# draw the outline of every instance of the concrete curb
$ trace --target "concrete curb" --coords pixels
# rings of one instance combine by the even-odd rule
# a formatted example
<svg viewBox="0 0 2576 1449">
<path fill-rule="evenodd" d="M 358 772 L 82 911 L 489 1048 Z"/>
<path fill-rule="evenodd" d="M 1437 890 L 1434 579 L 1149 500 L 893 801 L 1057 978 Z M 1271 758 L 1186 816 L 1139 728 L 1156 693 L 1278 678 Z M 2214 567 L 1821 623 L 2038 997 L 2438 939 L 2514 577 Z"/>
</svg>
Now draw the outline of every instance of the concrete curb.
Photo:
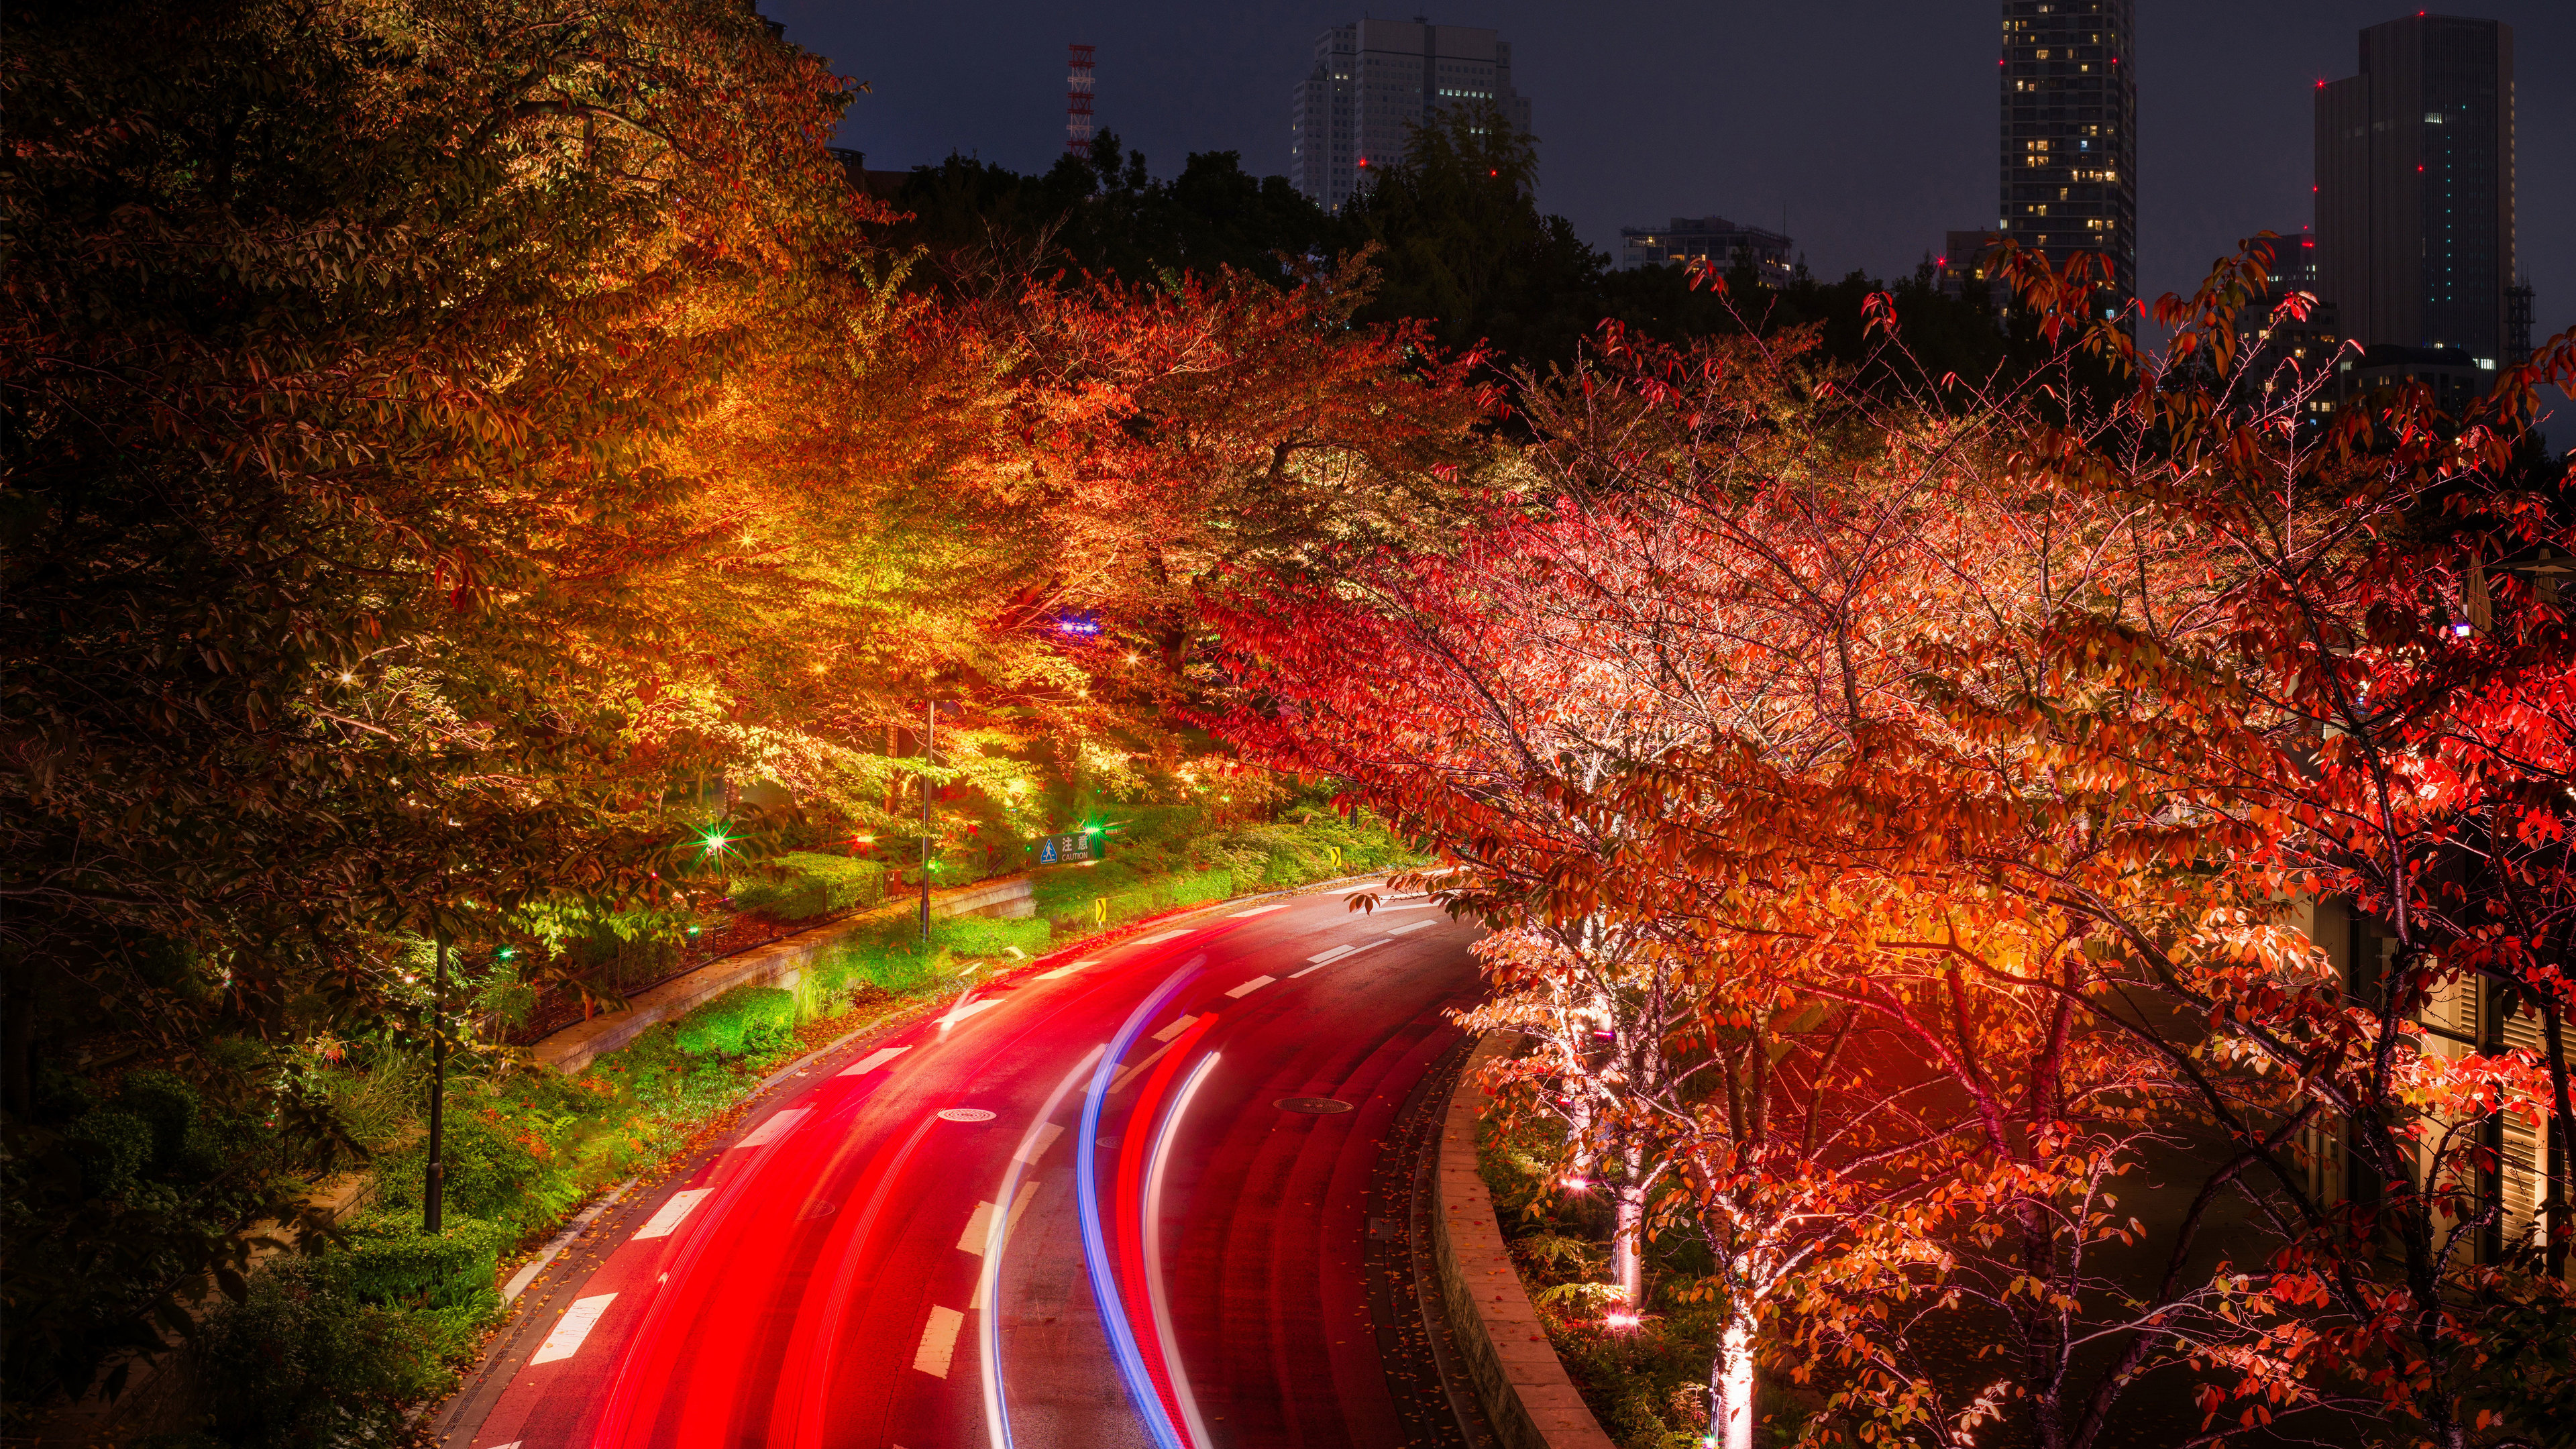
<svg viewBox="0 0 2576 1449">
<path fill-rule="evenodd" d="M 1443 1301 L 1487 1418 L 1506 1449 L 1616 1449 L 1583 1401 L 1552 1348 L 1502 1239 L 1490 1193 L 1478 1170 L 1477 1125 L 1490 1099 L 1477 1079 L 1483 1067 L 1512 1048 L 1511 1033 L 1489 1033 L 1467 1060 L 1445 1112 L 1433 1181 L 1433 1246 Z"/>
</svg>

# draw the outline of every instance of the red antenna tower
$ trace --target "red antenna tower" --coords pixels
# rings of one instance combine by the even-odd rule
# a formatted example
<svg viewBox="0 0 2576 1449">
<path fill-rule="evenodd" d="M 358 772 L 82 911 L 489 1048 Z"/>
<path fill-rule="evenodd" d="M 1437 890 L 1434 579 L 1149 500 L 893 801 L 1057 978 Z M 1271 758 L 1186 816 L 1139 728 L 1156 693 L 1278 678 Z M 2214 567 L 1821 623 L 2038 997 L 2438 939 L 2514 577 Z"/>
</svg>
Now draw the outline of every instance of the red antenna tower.
<svg viewBox="0 0 2576 1449">
<path fill-rule="evenodd" d="M 1093 107 L 1094 95 L 1094 45 L 1074 43 L 1069 45 L 1067 151 L 1087 155 L 1095 132 Z"/>
</svg>

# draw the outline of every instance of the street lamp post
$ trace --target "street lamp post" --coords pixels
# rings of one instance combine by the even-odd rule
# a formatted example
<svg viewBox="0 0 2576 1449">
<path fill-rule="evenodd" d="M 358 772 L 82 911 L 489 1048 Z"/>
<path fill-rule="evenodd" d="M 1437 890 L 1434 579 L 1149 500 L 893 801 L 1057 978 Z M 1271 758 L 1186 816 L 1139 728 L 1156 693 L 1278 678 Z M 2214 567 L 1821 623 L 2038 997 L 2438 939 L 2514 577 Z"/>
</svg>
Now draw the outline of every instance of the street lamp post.
<svg viewBox="0 0 2576 1449">
<path fill-rule="evenodd" d="M 449 946 L 444 930 L 436 934 L 436 962 L 431 1013 L 433 1045 L 433 1080 L 429 1106 L 428 1151 L 424 1190 L 424 1232 L 432 1235 L 442 1232 L 443 1165 L 443 1073 L 446 1045 L 443 1022 L 443 1005 Z"/>
<path fill-rule="evenodd" d="M 932 810 L 928 772 L 935 755 L 935 701 L 926 699 L 923 765 L 920 775 L 922 831 L 919 912 L 920 936 L 926 955 L 930 939 L 931 895 L 930 874 L 932 855 Z"/>
</svg>

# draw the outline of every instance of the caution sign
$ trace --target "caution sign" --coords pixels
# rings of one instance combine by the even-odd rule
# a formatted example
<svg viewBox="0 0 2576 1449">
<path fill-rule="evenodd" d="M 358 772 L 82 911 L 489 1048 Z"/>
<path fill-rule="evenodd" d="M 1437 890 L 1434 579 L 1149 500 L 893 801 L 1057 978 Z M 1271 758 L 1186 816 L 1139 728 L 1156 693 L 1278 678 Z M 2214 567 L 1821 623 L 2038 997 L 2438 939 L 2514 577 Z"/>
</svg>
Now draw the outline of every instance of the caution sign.
<svg viewBox="0 0 2576 1449">
<path fill-rule="evenodd" d="M 1084 831 L 1044 836 L 1038 841 L 1035 865 L 1048 865 L 1088 861 L 1102 858 L 1092 836 Z"/>
</svg>

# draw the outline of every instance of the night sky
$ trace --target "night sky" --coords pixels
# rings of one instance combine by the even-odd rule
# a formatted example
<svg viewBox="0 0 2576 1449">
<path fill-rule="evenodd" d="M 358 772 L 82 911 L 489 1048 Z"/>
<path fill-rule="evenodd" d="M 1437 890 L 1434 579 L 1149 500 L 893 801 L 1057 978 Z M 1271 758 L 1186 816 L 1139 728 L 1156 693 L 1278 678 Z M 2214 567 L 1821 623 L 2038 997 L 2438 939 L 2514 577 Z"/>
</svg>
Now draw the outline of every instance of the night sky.
<svg viewBox="0 0 2576 1449">
<path fill-rule="evenodd" d="M 1999 4 L 1882 0 L 1699 5 L 1475 0 L 1427 12 L 1434 23 L 1491 26 L 1513 45 L 1516 88 L 1532 99 L 1544 208 L 1567 215 L 1593 245 L 1615 253 L 1618 227 L 1711 213 L 1789 230 L 1817 275 L 1909 270 L 1947 229 L 1991 225 L 1997 202 Z M 881 169 L 935 162 L 954 150 L 1024 170 L 1043 169 L 1062 150 L 1065 42 L 1097 45 L 1098 120 L 1168 177 L 1192 151 L 1236 150 L 1256 175 L 1286 171 L 1290 86 L 1307 72 L 1317 32 L 1374 11 L 1335 3 L 1232 7 L 1139 0 L 1118 4 L 883 5 L 841 0 L 762 0 L 763 11 L 874 93 L 856 97 L 839 139 Z M 2406 12 L 2342 0 L 2140 0 L 2138 45 L 2141 282 L 2148 294 L 2187 289 L 2240 237 L 2309 223 L 2314 83 L 2358 72 L 2358 29 Z M 2519 265 L 2537 288 L 2535 342 L 2576 323 L 2576 21 L 2571 0 L 2495 0 L 2452 12 L 2506 20 L 2517 32 Z M 2549 430 L 2559 448 L 2576 442 L 2576 420 L 2562 413 Z"/>
</svg>

